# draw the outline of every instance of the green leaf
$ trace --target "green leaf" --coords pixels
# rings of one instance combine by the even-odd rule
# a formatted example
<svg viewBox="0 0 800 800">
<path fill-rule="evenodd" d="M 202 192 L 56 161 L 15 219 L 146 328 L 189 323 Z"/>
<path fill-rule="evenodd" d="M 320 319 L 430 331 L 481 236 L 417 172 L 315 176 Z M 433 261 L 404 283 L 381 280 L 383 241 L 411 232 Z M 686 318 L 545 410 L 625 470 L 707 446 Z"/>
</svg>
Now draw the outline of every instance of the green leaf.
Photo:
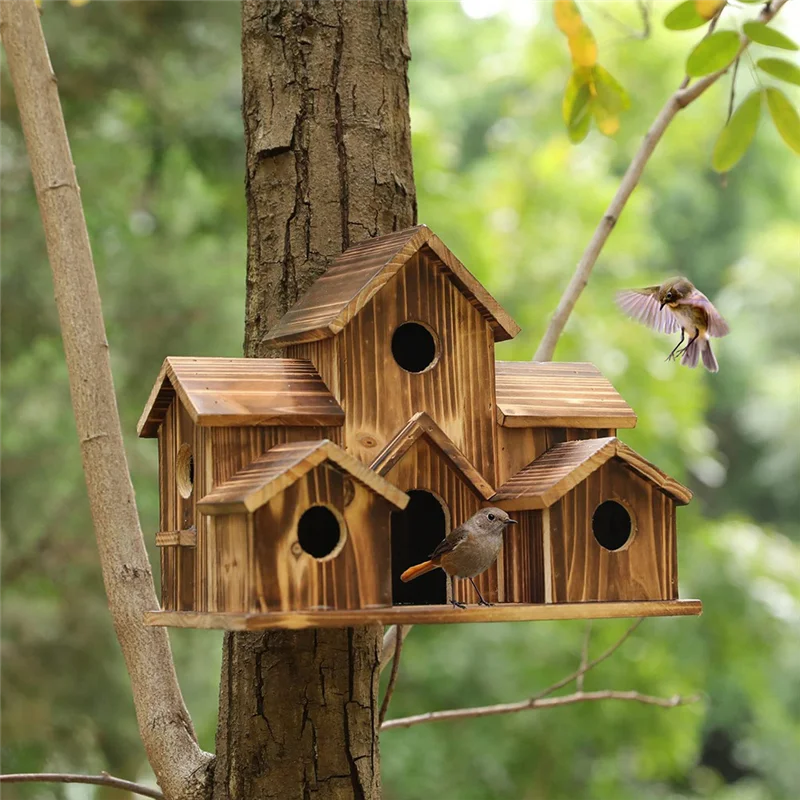
<svg viewBox="0 0 800 800">
<path fill-rule="evenodd" d="M 708 23 L 698 12 L 693 0 L 685 0 L 669 12 L 664 19 L 664 23 L 665 27 L 671 30 L 687 30 L 699 27 Z"/>
<path fill-rule="evenodd" d="M 795 84 L 800 85 L 800 69 L 797 65 L 783 59 L 775 58 L 767 58 L 758 60 L 757 66 L 769 75 L 784 81 Z"/>
<path fill-rule="evenodd" d="M 590 75 L 590 71 L 578 68 L 573 71 L 570 76 L 566 85 L 562 102 L 562 117 L 565 124 L 569 127 L 571 120 L 575 120 L 576 114 L 574 108 L 576 104 L 578 94 L 582 87 L 586 86 L 587 91 L 589 91 L 588 86 Z"/>
<path fill-rule="evenodd" d="M 796 43 L 787 36 L 763 23 L 754 21 L 743 24 L 743 31 L 753 42 L 764 45 L 794 51 L 800 49 Z"/>
<path fill-rule="evenodd" d="M 686 73 L 691 77 L 700 77 L 714 73 L 728 66 L 737 55 L 740 45 L 739 35 L 733 31 L 718 31 L 704 38 L 693 50 L 688 56 L 686 64 Z"/>
<path fill-rule="evenodd" d="M 573 144 L 577 144 L 583 141 L 588 134 L 591 121 L 591 115 L 588 113 L 584 113 L 574 125 L 568 128 L 568 137 Z"/>
<path fill-rule="evenodd" d="M 630 97 L 624 88 L 608 71 L 598 64 L 593 68 L 592 75 L 595 87 L 597 102 L 612 116 L 630 108 Z"/>
<path fill-rule="evenodd" d="M 790 101 L 783 92 L 776 88 L 772 87 L 766 89 L 767 104 L 774 124 L 779 133 L 789 147 L 800 156 L 800 116 Z"/>
<path fill-rule="evenodd" d="M 591 120 L 590 109 L 591 93 L 589 85 L 589 71 L 584 69 L 576 69 L 570 76 L 566 86 L 562 103 L 562 115 L 567 128 L 569 138 L 572 143 L 576 144 L 584 140 L 588 133 Z"/>
<path fill-rule="evenodd" d="M 712 168 L 718 172 L 727 172 L 742 158 L 753 139 L 755 135 L 760 117 L 762 101 L 762 94 L 759 89 L 750 93 L 738 107 L 727 124 L 720 133 L 714 148 L 712 156 Z"/>
</svg>

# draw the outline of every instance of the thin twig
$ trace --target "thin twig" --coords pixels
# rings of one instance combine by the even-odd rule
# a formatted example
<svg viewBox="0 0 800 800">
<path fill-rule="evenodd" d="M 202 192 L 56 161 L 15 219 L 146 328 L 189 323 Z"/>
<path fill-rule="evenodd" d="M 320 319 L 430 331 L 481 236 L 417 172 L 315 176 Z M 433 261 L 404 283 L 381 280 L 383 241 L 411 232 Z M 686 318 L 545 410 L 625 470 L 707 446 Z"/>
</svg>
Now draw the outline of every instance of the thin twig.
<svg viewBox="0 0 800 800">
<path fill-rule="evenodd" d="M 604 661 L 611 657 L 622 645 L 637 629 L 643 622 L 645 618 L 639 618 L 628 628 L 621 638 L 599 656 L 585 665 L 581 665 L 579 669 L 561 679 L 533 696 L 533 699 L 539 699 L 545 697 L 562 688 L 594 668 Z"/>
<path fill-rule="evenodd" d="M 689 78 L 684 78 L 678 89 L 667 101 L 659 113 L 630 164 L 617 191 L 603 216 L 577 265 L 574 273 L 560 300 L 534 356 L 535 361 L 551 361 L 559 338 L 583 290 L 586 286 L 595 263 L 628 200 L 639 183 L 645 167 L 669 125 L 678 112 L 693 102 L 730 69 L 729 65 L 723 69 L 702 78 L 690 85 Z M 775 0 L 764 8 L 757 19 L 767 24 L 789 0 Z M 751 41 L 742 34 L 740 47 L 736 57 L 740 57 Z"/>
<path fill-rule="evenodd" d="M 399 669 L 400 659 L 404 638 L 403 629 L 403 625 L 397 625 L 394 654 L 391 672 L 379 714 L 379 725 L 383 725 L 395 687 Z"/>
<path fill-rule="evenodd" d="M 99 775 L 70 774 L 60 773 L 16 774 L 0 775 L 0 783 L 25 783 L 32 782 L 55 783 L 73 783 L 106 786 L 133 793 L 157 800 L 164 800 L 164 795 L 158 790 L 136 783 L 111 776 L 104 772 Z"/>
<path fill-rule="evenodd" d="M 580 673 L 576 679 L 576 687 L 577 691 L 582 692 L 584 687 L 584 678 L 588 661 L 589 648 L 591 636 L 592 624 L 591 620 L 586 623 L 586 625 L 583 644 L 581 653 L 580 668 Z"/>
<path fill-rule="evenodd" d="M 624 691 L 604 690 L 592 692 L 579 692 L 554 698 L 532 698 L 520 702 L 462 709 L 455 709 L 428 713 L 387 721 L 381 727 L 381 732 L 395 728 L 406 728 L 430 722 L 491 716 L 537 709 L 559 707 L 584 702 L 611 700 L 632 701 L 667 708 L 671 708 L 696 702 L 701 699 L 699 695 L 687 697 L 676 695 L 668 698 L 645 695 L 635 691 Z"/>
<path fill-rule="evenodd" d="M 735 100 L 735 95 L 736 83 L 740 60 L 740 57 L 737 57 L 734 66 L 731 83 L 729 102 L 726 124 L 730 122 L 733 112 Z"/>
<path fill-rule="evenodd" d="M 384 635 L 383 643 L 380 661 L 380 671 L 383 671 L 392 659 L 395 650 L 397 631 L 398 625 L 392 625 L 387 630 Z M 405 639 L 413 625 L 409 624 L 401 626 L 402 630 L 402 638 Z"/>
</svg>

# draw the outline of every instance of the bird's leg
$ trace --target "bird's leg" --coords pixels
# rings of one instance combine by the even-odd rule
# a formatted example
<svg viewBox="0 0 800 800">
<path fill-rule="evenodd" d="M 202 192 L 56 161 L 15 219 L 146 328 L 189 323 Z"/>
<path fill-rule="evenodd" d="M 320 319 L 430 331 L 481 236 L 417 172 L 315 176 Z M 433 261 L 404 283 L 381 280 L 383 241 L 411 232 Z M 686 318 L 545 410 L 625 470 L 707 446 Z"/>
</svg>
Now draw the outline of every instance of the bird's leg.
<svg viewBox="0 0 800 800">
<path fill-rule="evenodd" d="M 451 599 L 450 601 L 453 607 L 462 608 L 462 609 L 467 608 L 465 604 L 461 603 L 455 599 L 455 577 L 451 575 L 449 578 L 451 590 Z"/>
<path fill-rule="evenodd" d="M 684 331 L 681 327 L 681 336 L 680 340 L 670 353 L 665 360 L 667 361 L 671 360 L 675 358 L 679 355 L 678 351 L 682 344 L 684 340 Z"/>
<path fill-rule="evenodd" d="M 469 579 L 479 598 L 479 605 L 488 606 L 493 606 L 494 604 L 487 602 L 483 597 L 480 591 L 471 576 Z"/>
<path fill-rule="evenodd" d="M 700 332 L 698 328 L 695 328 L 695 332 L 684 348 L 674 354 L 676 359 L 684 354 L 689 348 L 696 340 L 699 336 Z"/>
</svg>

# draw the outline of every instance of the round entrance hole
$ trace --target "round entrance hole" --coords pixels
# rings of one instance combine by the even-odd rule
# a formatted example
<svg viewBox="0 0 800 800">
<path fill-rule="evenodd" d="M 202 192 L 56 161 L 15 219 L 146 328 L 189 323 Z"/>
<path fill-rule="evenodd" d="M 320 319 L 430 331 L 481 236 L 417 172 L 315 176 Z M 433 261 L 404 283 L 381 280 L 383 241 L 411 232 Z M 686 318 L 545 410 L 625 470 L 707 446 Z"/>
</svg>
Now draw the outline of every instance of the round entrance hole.
<svg viewBox="0 0 800 800">
<path fill-rule="evenodd" d="M 400 325 L 393 334 L 391 346 L 394 359 L 401 368 L 410 373 L 421 373 L 433 367 L 438 359 L 438 342 L 433 332 L 425 325 L 415 322 L 407 322 Z"/>
<path fill-rule="evenodd" d="M 629 541 L 632 531 L 632 521 L 628 510 L 621 504 L 615 501 L 605 501 L 597 507 L 592 518 L 592 529 L 597 542 L 603 547 L 611 551 L 619 550 Z"/>
<path fill-rule="evenodd" d="M 340 550 L 344 543 L 345 535 L 344 526 L 340 519 L 332 510 L 325 506 L 318 505 L 311 507 L 302 514 L 298 523 L 298 542 L 305 552 L 315 558 L 321 560 L 334 557 Z"/>
<path fill-rule="evenodd" d="M 188 444 L 182 444 L 178 452 L 176 463 L 176 474 L 177 486 L 179 493 L 184 499 L 188 499 L 191 495 L 193 490 L 194 472 L 194 463 L 191 448 Z"/>
</svg>

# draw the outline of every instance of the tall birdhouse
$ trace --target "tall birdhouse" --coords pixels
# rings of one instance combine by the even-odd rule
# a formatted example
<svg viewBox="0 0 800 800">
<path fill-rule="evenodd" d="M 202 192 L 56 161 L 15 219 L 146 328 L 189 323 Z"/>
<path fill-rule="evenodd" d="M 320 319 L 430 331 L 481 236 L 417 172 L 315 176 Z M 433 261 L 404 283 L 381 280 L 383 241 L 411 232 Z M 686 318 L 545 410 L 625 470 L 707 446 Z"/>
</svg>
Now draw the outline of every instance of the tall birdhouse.
<svg viewBox="0 0 800 800">
<path fill-rule="evenodd" d="M 430 229 L 420 226 L 358 244 L 346 251 L 272 330 L 266 339 L 288 357 L 272 359 L 167 358 L 139 422 L 139 436 L 158 438 L 162 609 L 148 614 L 149 624 L 234 629 L 355 625 L 371 621 L 416 623 L 700 614 L 700 601 L 678 599 L 676 511 L 692 494 L 617 438 L 618 429 L 634 427 L 637 417 L 608 381 L 590 364 L 495 361 L 495 343 L 513 338 L 520 328 Z M 507 532 L 496 563 L 474 581 L 491 606 L 477 606 L 474 587 L 458 581 L 453 598 L 440 569 L 407 584 L 400 581 L 401 572 L 427 557 L 449 532 L 487 505 L 503 508 L 519 523 Z"/>
</svg>

